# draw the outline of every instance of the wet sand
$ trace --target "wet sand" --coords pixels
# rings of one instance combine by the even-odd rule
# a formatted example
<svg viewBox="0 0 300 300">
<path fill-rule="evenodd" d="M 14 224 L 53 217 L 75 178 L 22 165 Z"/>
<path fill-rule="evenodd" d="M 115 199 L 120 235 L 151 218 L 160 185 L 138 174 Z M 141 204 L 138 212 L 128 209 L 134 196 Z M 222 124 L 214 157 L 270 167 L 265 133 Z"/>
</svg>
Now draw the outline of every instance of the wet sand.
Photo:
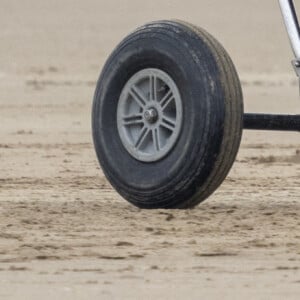
<svg viewBox="0 0 300 300">
<path fill-rule="evenodd" d="M 246 112 L 300 113 L 297 80 L 288 62 L 292 57 L 282 23 L 276 1 L 256 1 L 242 2 L 231 0 L 223 4 L 218 1 L 165 1 L 148 3 L 136 1 L 53 1 L 46 3 L 32 0 L 26 1 L 1 1 L 0 20 L 0 114 L 1 118 L 0 135 L 0 299 L 200 299 L 298 299 L 300 290 L 300 133 L 264 132 L 245 132 L 237 160 L 230 174 L 220 189 L 208 200 L 194 210 L 180 211 L 144 211 L 133 207 L 118 196 L 106 180 L 97 162 L 91 139 L 90 118 L 91 104 L 96 81 L 106 57 L 122 37 L 139 25 L 154 19 L 181 18 L 204 27 L 220 39 L 231 55 L 239 71 L 244 91 Z"/>
</svg>

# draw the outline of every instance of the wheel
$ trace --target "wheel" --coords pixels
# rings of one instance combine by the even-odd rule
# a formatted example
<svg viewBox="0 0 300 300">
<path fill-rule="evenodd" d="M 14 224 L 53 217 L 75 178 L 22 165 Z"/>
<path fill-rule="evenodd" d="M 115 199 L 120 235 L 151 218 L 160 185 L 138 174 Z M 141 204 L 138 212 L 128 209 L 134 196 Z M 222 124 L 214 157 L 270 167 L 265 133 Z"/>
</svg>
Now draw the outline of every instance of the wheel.
<svg viewBox="0 0 300 300">
<path fill-rule="evenodd" d="M 216 190 L 226 177 L 235 159 L 241 141 L 243 118 L 243 98 L 239 78 L 232 62 L 225 50 L 214 38 L 205 31 L 180 21 L 162 21 L 148 24 L 138 29 L 123 40 L 107 60 L 97 84 L 93 103 L 92 118 L 93 136 L 95 148 L 100 164 L 107 178 L 118 193 L 131 203 L 141 208 L 190 208 L 202 202 Z"/>
</svg>

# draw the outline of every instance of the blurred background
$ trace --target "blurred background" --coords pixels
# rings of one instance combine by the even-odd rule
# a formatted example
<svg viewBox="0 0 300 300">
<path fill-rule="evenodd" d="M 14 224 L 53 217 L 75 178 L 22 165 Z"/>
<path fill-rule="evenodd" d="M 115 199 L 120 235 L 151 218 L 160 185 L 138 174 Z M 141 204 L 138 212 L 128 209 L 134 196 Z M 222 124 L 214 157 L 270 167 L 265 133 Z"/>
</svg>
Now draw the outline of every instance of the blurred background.
<svg viewBox="0 0 300 300">
<path fill-rule="evenodd" d="M 97 74 L 104 60 L 119 41 L 131 31 L 146 22 L 162 19 L 182 19 L 193 23 L 206 29 L 221 41 L 232 57 L 240 73 L 248 73 L 291 72 L 289 63 L 291 53 L 282 20 L 277 0 L 253 0 L 247 1 L 229 0 L 225 2 L 217 0 L 202 1 L 196 0 L 162 0 L 158 1 L 118 0 L 52 0 L 48 1 L 30 0 L 0 0 L 0 23 L 0 69 L 1 73 L 11 73 L 26 72 L 27 67 L 37 67 L 53 65 L 59 65 L 65 72 L 83 74 L 95 70 L 92 77 Z"/>
<path fill-rule="evenodd" d="M 164 19 L 180 19 L 188 21 L 204 28 L 216 37 L 225 47 L 233 59 L 241 78 L 244 87 L 248 85 L 265 86 L 297 85 L 297 81 L 290 62 L 293 57 L 277 0 L 253 1 L 228 0 L 224 2 L 215 0 L 204 1 L 194 0 L 162 0 L 158 1 L 120 0 L 53 0 L 49 1 L 29 0 L 0 0 L 0 89 L 0 105 L 12 100 L 16 103 L 29 97 L 32 101 L 36 95 L 27 94 L 28 87 L 44 88 L 55 85 L 63 85 L 63 82 L 75 85 L 89 85 L 81 96 L 91 104 L 95 83 L 105 60 L 120 40 L 137 27 L 149 21 Z M 272 113 L 282 111 L 282 106 L 278 107 L 277 101 L 286 101 L 287 96 L 292 101 L 298 98 L 298 88 L 289 89 L 289 95 L 280 93 L 281 89 L 277 90 L 273 88 L 263 92 L 263 97 L 268 96 L 270 101 L 263 101 L 246 88 L 244 88 L 246 110 L 253 111 L 267 110 Z M 62 95 L 61 91 L 58 96 L 64 101 L 71 97 L 75 99 L 78 92 L 71 95 L 66 89 Z M 292 112 L 296 109 L 292 102 L 286 106 L 285 112 Z M 22 89 L 22 100 L 19 94 Z"/>
</svg>

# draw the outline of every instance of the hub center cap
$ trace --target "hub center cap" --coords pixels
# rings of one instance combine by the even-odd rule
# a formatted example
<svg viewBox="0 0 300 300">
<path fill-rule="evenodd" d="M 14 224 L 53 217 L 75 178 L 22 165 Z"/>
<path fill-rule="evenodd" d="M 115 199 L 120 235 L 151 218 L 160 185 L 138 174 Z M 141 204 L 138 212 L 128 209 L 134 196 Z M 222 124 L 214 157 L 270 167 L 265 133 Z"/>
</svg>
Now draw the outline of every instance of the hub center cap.
<svg viewBox="0 0 300 300">
<path fill-rule="evenodd" d="M 146 110 L 144 114 L 144 117 L 147 122 L 151 124 L 154 124 L 158 119 L 158 113 L 156 109 L 155 108 L 151 108 L 147 110 Z"/>
</svg>

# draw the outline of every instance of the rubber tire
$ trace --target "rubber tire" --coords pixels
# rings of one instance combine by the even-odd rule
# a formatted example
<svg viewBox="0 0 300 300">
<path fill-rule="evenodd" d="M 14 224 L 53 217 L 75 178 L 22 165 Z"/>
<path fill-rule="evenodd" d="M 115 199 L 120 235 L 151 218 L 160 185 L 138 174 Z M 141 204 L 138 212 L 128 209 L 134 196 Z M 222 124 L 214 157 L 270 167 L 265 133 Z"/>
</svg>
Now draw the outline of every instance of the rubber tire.
<svg viewBox="0 0 300 300">
<path fill-rule="evenodd" d="M 243 114 L 243 98 L 240 82 L 234 66 L 229 56 L 221 45 L 207 32 L 190 24 L 179 21 L 161 21 L 151 23 L 137 29 L 120 43 L 108 59 L 99 78 L 95 92 L 92 113 L 93 140 L 99 162 L 108 180 L 119 193 L 132 204 L 141 208 L 191 208 L 203 201 L 217 189 L 226 177 L 236 157 L 242 136 Z M 125 149 L 118 134 L 116 115 L 119 96 L 126 82 L 137 72 L 146 68 L 155 68 L 163 70 L 171 76 L 179 89 L 183 104 L 183 124 L 177 143 L 168 155 L 159 161 L 151 163 L 144 163 L 133 158 Z"/>
</svg>

